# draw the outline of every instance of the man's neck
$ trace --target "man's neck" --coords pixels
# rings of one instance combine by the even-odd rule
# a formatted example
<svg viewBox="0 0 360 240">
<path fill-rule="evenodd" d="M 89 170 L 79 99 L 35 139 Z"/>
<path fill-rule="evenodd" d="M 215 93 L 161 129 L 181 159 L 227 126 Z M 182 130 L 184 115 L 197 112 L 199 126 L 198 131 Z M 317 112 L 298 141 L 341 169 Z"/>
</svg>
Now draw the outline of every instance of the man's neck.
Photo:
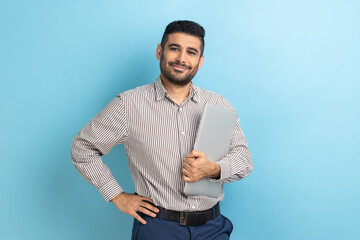
<svg viewBox="0 0 360 240">
<path fill-rule="evenodd" d="M 168 93 L 171 98 L 179 105 L 188 97 L 190 90 L 191 83 L 190 81 L 187 85 L 181 86 L 177 85 L 172 83 L 162 76 L 160 76 L 162 83 L 165 89 Z"/>
</svg>

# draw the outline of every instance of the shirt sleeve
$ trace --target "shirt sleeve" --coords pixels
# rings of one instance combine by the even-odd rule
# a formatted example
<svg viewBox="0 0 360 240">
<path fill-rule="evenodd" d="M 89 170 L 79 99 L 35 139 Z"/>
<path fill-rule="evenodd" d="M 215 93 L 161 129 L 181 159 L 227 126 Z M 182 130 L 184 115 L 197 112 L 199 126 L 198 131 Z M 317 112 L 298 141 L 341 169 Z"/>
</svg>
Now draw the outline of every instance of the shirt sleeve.
<svg viewBox="0 0 360 240">
<path fill-rule="evenodd" d="M 71 160 L 78 172 L 91 184 L 97 188 L 107 202 L 111 201 L 116 196 L 124 190 L 122 188 L 117 182 L 107 166 L 102 162 L 102 155 L 107 155 L 114 146 L 120 143 L 124 143 L 127 139 L 128 135 L 125 109 L 122 97 L 118 95 L 99 113 L 74 137 L 71 150 Z"/>
<path fill-rule="evenodd" d="M 222 159 L 216 163 L 220 164 L 221 171 L 219 179 L 210 179 L 211 181 L 216 182 L 220 182 L 224 184 L 227 183 L 239 180 L 249 175 L 253 169 L 253 164 L 251 160 L 251 154 L 248 147 L 244 134 L 239 123 L 239 119 L 238 118 L 234 128 L 234 132 L 231 140 L 229 153 Z"/>
<path fill-rule="evenodd" d="M 245 136 L 240 125 L 239 118 L 237 118 L 232 137 L 228 154 L 223 158 L 217 162 L 221 169 L 220 178 L 216 179 L 208 178 L 213 182 L 220 182 L 224 184 L 227 183 L 239 180 L 249 175 L 253 169 L 252 157 L 250 152 L 248 146 Z M 219 95 L 217 96 L 215 104 L 222 107 L 232 111 L 236 111 L 232 106 L 226 99 Z"/>
</svg>

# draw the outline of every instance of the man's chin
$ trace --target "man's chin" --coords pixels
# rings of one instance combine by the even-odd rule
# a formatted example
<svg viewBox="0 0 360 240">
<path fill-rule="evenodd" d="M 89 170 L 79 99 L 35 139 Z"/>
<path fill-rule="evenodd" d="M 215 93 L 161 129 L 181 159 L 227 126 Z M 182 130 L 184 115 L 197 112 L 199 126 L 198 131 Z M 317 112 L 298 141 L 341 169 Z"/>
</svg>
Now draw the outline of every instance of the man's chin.
<svg viewBox="0 0 360 240">
<path fill-rule="evenodd" d="M 180 86 L 184 86 L 188 84 L 191 80 L 190 78 L 190 80 L 186 79 L 169 79 L 170 82 L 176 85 Z"/>
</svg>

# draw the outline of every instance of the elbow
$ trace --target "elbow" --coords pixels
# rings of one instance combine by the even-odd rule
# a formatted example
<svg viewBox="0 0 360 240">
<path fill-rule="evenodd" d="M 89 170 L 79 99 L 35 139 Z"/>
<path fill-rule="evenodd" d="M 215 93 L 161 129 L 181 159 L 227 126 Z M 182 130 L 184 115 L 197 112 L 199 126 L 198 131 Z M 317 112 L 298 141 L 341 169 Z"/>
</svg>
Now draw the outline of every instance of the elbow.
<svg viewBox="0 0 360 240">
<path fill-rule="evenodd" d="M 74 144 L 72 144 L 70 151 L 70 157 L 73 164 L 76 163 L 75 152 L 74 148 Z"/>
<path fill-rule="evenodd" d="M 75 164 L 77 161 L 77 157 L 75 156 L 79 155 L 77 153 L 78 151 L 77 146 L 77 142 L 76 137 L 77 137 L 76 135 L 73 139 L 70 151 L 70 157 L 73 164 Z"/>
<path fill-rule="evenodd" d="M 249 151 L 248 161 L 247 172 L 248 172 L 247 175 L 249 175 L 251 173 L 254 168 L 253 162 L 252 161 L 252 157 Z"/>
<path fill-rule="evenodd" d="M 254 167 L 252 161 L 252 157 L 249 151 L 247 158 L 245 167 L 242 173 L 242 177 L 246 177 L 253 171 Z"/>
<path fill-rule="evenodd" d="M 247 175 L 248 175 L 252 172 L 254 168 L 253 164 L 250 164 L 248 167 L 247 171 Z"/>
</svg>

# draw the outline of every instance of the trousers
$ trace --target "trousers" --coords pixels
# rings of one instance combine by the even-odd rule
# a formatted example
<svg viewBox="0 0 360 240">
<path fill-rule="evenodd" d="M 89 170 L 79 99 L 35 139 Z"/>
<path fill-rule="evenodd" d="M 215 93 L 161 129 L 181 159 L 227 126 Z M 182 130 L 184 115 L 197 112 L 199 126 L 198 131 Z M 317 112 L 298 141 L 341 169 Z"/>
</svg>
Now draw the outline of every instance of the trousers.
<svg viewBox="0 0 360 240">
<path fill-rule="evenodd" d="M 153 218 L 144 214 L 140 213 L 141 217 L 146 220 L 147 224 L 143 225 L 135 219 L 134 220 L 132 232 L 132 240 L 228 240 L 233 229 L 233 225 L 229 219 L 222 215 L 208 221 L 204 224 L 196 226 L 185 226 L 178 223 L 157 218 Z"/>
</svg>

